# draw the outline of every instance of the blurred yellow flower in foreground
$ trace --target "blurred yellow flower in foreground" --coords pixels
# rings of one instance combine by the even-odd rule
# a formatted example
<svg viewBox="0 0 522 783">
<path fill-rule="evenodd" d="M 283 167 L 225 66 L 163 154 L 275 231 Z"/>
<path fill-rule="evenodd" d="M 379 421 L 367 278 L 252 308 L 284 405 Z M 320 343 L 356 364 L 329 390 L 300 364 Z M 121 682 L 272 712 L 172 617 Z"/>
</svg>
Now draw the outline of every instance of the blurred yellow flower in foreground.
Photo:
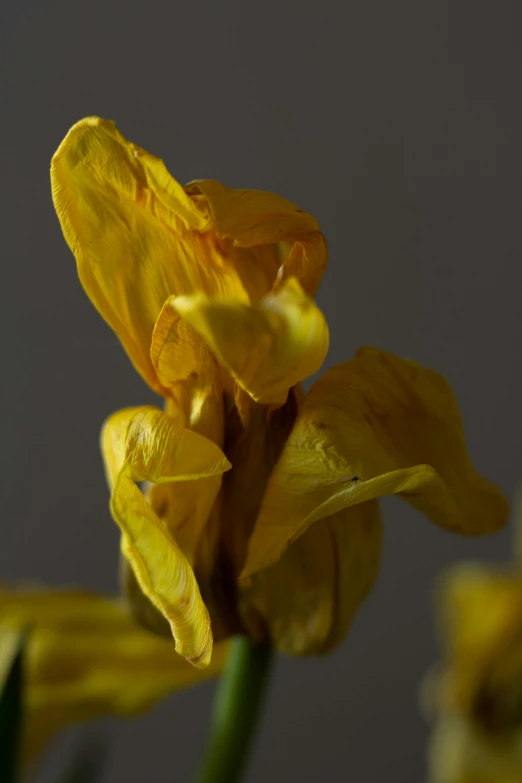
<svg viewBox="0 0 522 783">
<path fill-rule="evenodd" d="M 431 675 L 427 687 L 438 715 L 429 750 L 432 783 L 520 783 L 522 779 L 522 573 L 514 568 L 502 570 L 478 565 L 462 565 L 453 569 L 443 581 L 440 599 L 444 655 L 439 671 Z"/>
<path fill-rule="evenodd" d="M 381 538 L 378 497 L 394 492 L 428 515 L 437 524 L 458 533 L 479 534 L 495 531 L 504 524 L 508 507 L 498 490 L 475 472 L 467 455 L 458 408 L 448 383 L 436 373 L 377 349 L 363 347 L 353 359 L 326 372 L 305 397 L 298 384 L 320 368 L 328 349 L 328 325 L 312 298 L 326 265 L 326 246 L 315 219 L 281 197 L 254 190 L 234 190 L 207 179 L 180 186 L 161 161 L 125 139 L 112 122 L 90 117 L 72 127 L 51 161 L 53 200 L 66 239 L 77 260 L 80 279 L 90 299 L 118 335 L 139 373 L 165 400 L 165 411 L 149 406 L 122 410 L 110 417 L 103 428 L 102 446 L 111 493 L 111 512 L 121 531 L 131 605 L 145 624 L 174 636 L 177 651 L 197 666 L 209 665 L 213 641 L 241 631 L 293 655 L 329 651 L 343 638 L 357 608 L 370 589 L 377 573 Z"/>
<path fill-rule="evenodd" d="M 204 670 L 198 670 L 174 652 L 171 643 L 145 630 L 134 620 L 121 602 L 83 591 L 48 591 L 32 589 L 13 591 L 0 589 L 0 688 L 19 632 L 27 634 L 24 727 L 24 761 L 31 763 L 56 732 L 70 724 L 111 715 L 134 715 L 140 713 L 171 692 L 216 675 L 223 668 L 227 651 L 227 643 L 216 645 L 211 665 Z"/>
</svg>

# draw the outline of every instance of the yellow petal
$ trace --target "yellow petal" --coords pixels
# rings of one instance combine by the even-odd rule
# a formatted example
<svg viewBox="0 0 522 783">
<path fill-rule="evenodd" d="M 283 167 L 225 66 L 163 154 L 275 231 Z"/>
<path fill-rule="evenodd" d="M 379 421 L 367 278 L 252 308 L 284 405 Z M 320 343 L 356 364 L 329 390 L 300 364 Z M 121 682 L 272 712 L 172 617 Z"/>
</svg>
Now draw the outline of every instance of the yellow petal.
<svg viewBox="0 0 522 783">
<path fill-rule="evenodd" d="M 311 299 L 304 293 L 296 279 L 292 278 L 281 285 L 277 291 L 263 298 L 258 304 L 250 306 L 235 301 L 201 296 L 178 297 L 171 300 L 173 306 L 197 331 L 206 341 L 219 363 L 256 402 L 281 406 L 285 402 L 290 388 L 318 370 L 325 358 L 328 348 L 328 328 L 324 316 Z"/>
<path fill-rule="evenodd" d="M 358 608 L 371 591 L 378 573 L 382 539 L 382 529 L 380 509 L 377 500 L 372 500 L 343 510 L 317 523 L 319 525 L 327 525 L 333 538 L 333 545 L 336 552 L 336 605 L 331 631 L 322 648 L 322 652 L 328 652 L 335 648 L 345 638 Z"/>
<path fill-rule="evenodd" d="M 515 765 L 510 770 L 510 753 L 503 742 L 498 747 L 493 738 L 489 738 L 462 715 L 452 714 L 438 720 L 429 742 L 427 758 L 429 770 L 428 783 L 516 783 L 521 779 Z"/>
<path fill-rule="evenodd" d="M 148 406 L 120 411 L 108 419 L 102 431 L 102 447 L 109 482 L 112 488 L 111 505 L 112 514 L 124 534 L 124 552 L 132 566 L 141 589 L 153 604 L 160 610 L 170 623 L 178 652 L 197 666 L 208 665 L 212 648 L 212 637 L 209 618 L 190 564 L 173 535 L 163 524 L 137 486 L 137 482 L 150 481 L 156 483 L 181 482 L 219 476 L 231 466 L 219 448 L 203 436 L 177 425 L 173 418 L 157 409 Z M 216 493 L 219 486 L 216 481 L 210 490 Z"/>
<path fill-rule="evenodd" d="M 168 299 L 165 304 L 156 323 L 151 345 L 151 359 L 162 384 L 170 391 L 165 410 L 181 424 L 206 437 L 223 448 L 224 440 L 224 418 L 223 391 L 220 371 L 207 345 L 187 321 L 180 317 Z M 221 483 L 221 476 L 198 479 L 194 481 L 163 485 L 152 485 L 148 493 L 148 500 L 173 535 L 193 566 L 202 541 L 202 536 L 214 538 L 215 525 L 209 524 L 209 516 Z M 209 562 L 197 562 L 199 579 L 213 566 L 214 558 Z"/>
<path fill-rule="evenodd" d="M 283 259 L 278 274 L 278 282 L 280 283 L 292 277 L 296 277 L 305 292 L 310 296 L 314 296 L 324 273 L 327 263 L 327 248 L 325 239 L 322 234 L 318 233 L 300 237 L 293 242 L 281 243 L 280 251 Z"/>
<path fill-rule="evenodd" d="M 269 292 L 276 283 L 291 275 L 299 276 L 307 293 L 314 293 L 326 265 L 326 246 L 313 218 L 281 197 L 258 191 L 230 189 L 214 181 L 202 181 L 183 188 L 171 176 L 162 161 L 124 138 L 110 121 L 91 116 L 78 122 L 68 133 L 52 160 L 51 173 L 54 204 L 67 242 L 76 257 L 80 279 L 91 301 L 118 335 L 136 367 L 150 385 L 162 395 L 165 391 L 155 373 L 148 353 L 154 325 L 163 304 L 170 295 L 187 295 L 202 291 L 209 296 L 225 296 L 245 302 L 256 300 Z"/>
<path fill-rule="evenodd" d="M 445 573 L 440 583 L 439 598 L 446 646 L 451 657 L 465 659 L 483 655 L 490 655 L 493 659 L 498 656 L 499 651 L 489 652 L 492 643 L 502 644 L 509 636 L 509 628 L 516 630 L 519 625 L 518 620 L 522 598 L 522 574 L 514 570 L 494 569 L 489 566 L 471 563 L 462 563 Z"/>
<path fill-rule="evenodd" d="M 211 216 L 204 204 L 200 209 L 171 176 L 161 161 L 125 139 L 111 122 L 94 116 L 80 121 L 71 129 L 53 157 L 51 171 L 54 204 L 66 239 L 76 258 L 81 282 L 92 302 L 118 335 L 136 367 L 155 391 L 164 392 L 151 364 L 149 350 L 154 324 L 164 302 L 171 294 L 187 294 L 201 290 L 213 295 L 224 294 L 247 300 L 244 288 L 233 265 L 224 262 L 211 231 Z"/>
<path fill-rule="evenodd" d="M 256 253 L 249 258 L 248 275 L 260 275 L 263 270 L 268 286 L 257 298 L 270 290 L 277 278 L 279 283 L 294 275 L 306 292 L 313 297 L 325 270 L 327 263 L 327 249 L 325 240 L 315 219 L 292 203 L 277 195 L 263 191 L 231 189 L 213 180 L 200 180 L 187 184 L 186 189 L 198 204 L 209 209 L 218 236 L 232 241 L 234 247 L 254 249 Z M 244 258 L 240 255 L 235 262 L 240 270 Z M 254 290 L 261 291 L 261 277 Z M 248 276 L 246 267 L 242 279 Z M 271 248 L 277 249 L 275 255 Z"/>
<path fill-rule="evenodd" d="M 522 657 L 522 630 L 520 624 L 520 608 L 522 604 L 522 574 L 515 570 L 493 569 L 484 565 L 463 563 L 453 568 L 443 577 L 438 597 L 445 655 L 443 675 L 438 679 L 436 696 L 439 706 L 444 710 L 457 708 L 472 715 L 477 722 L 506 732 L 518 724 L 521 693 Z"/>
<path fill-rule="evenodd" d="M 167 389 L 175 391 L 178 384 L 201 375 L 208 376 L 208 382 L 212 382 L 213 367 L 214 361 L 208 347 L 187 321 L 183 320 L 174 307 L 175 297 L 170 297 L 164 304 L 156 322 L 151 345 L 151 359 L 161 381 Z"/>
<path fill-rule="evenodd" d="M 354 360 L 334 367 L 314 386 L 305 401 L 296 423 L 269 481 L 260 513 L 250 542 L 245 576 L 277 561 L 287 546 L 307 529 L 311 523 L 356 504 L 388 494 L 398 494 L 425 514 L 438 525 L 462 534 L 481 534 L 496 531 L 506 523 L 508 506 L 498 489 L 476 473 L 467 454 L 461 420 L 451 388 L 441 376 L 414 363 L 375 349 L 360 349 Z"/>
<path fill-rule="evenodd" d="M 372 587 L 378 568 L 381 540 L 381 529 L 379 509 L 376 500 L 340 512 L 313 525 L 288 548 L 276 563 L 253 574 L 241 597 L 241 606 L 245 621 L 254 636 L 267 627 L 273 646 L 280 652 L 291 655 L 328 653 L 344 639 L 357 609 Z"/>
<path fill-rule="evenodd" d="M 233 239 L 235 244 L 246 247 L 261 245 L 274 244 L 283 240 L 309 235 L 313 236 L 319 232 L 318 223 L 313 217 L 284 198 L 273 193 L 256 190 L 232 189 L 214 180 L 198 180 L 186 185 L 187 192 L 198 200 L 199 204 L 205 203 L 211 214 L 218 236 Z"/>
<path fill-rule="evenodd" d="M 225 645 L 217 645 L 210 666 L 203 671 L 194 668 L 175 652 L 172 643 L 147 632 L 134 622 L 121 602 L 82 591 L 34 590 L 0 591 L 0 671 L 9 648 L 4 644 L 19 628 L 29 629 L 27 653 L 25 762 L 30 762 L 43 749 L 54 733 L 70 724 L 110 715 L 126 715 L 139 713 L 173 691 L 190 685 L 219 673 L 224 665 L 227 650 Z"/>
<path fill-rule="evenodd" d="M 222 386 L 219 369 L 206 343 L 187 321 L 182 319 L 173 305 L 175 298 L 171 297 L 165 303 L 157 320 L 153 334 L 151 348 L 151 360 L 161 383 L 169 391 L 168 412 L 178 417 L 181 424 L 210 439 L 218 445 L 222 447 L 224 436 L 224 419 Z"/>
<path fill-rule="evenodd" d="M 283 555 L 277 563 L 254 574 L 240 597 L 240 609 L 246 626 L 254 638 L 262 638 L 263 633 L 268 631 L 270 642 L 279 652 L 290 655 L 312 654 L 321 652 L 326 640 L 331 632 L 335 614 L 336 592 L 336 567 L 337 561 L 333 538 L 324 521 L 308 529 Z"/>
</svg>

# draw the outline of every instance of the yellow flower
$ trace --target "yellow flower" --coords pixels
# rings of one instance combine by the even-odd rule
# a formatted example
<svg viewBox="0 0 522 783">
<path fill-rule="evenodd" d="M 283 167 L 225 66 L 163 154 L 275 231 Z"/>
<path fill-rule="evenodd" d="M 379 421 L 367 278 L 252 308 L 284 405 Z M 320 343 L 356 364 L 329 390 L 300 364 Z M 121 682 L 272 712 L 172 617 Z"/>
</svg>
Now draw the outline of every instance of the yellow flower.
<svg viewBox="0 0 522 783">
<path fill-rule="evenodd" d="M 134 715 L 140 713 L 171 692 L 218 674 L 224 665 L 227 649 L 226 642 L 216 646 L 211 665 L 203 671 L 191 666 L 174 651 L 171 643 L 144 630 L 130 615 L 121 602 L 83 591 L 48 591 L 32 589 L 13 591 L 1 589 L 0 594 L 0 686 L 5 675 L 20 633 L 27 633 L 25 699 L 25 714 L 24 761 L 31 764 L 55 733 L 67 725 L 110 715 Z"/>
<path fill-rule="evenodd" d="M 429 751 L 429 759 L 433 783 L 519 783 L 522 779 L 522 573 L 514 569 L 495 569 L 474 565 L 460 565 L 444 579 L 440 598 L 444 656 L 439 672 L 433 674 L 429 685 L 438 715 Z"/>
<path fill-rule="evenodd" d="M 111 122 L 89 117 L 71 129 L 52 160 L 53 198 L 66 240 L 76 257 L 80 279 L 89 297 L 117 334 L 142 377 L 165 399 L 165 411 L 150 406 L 122 410 L 106 420 L 101 444 L 111 491 L 111 512 L 121 531 L 134 611 L 148 626 L 174 636 L 177 651 L 199 667 L 209 664 L 213 641 L 243 630 L 257 640 L 269 639 L 278 650 L 297 655 L 331 650 L 345 635 L 356 609 L 371 588 L 377 571 L 382 534 L 377 497 L 396 493 L 446 529 L 467 534 L 489 533 L 504 525 L 508 508 L 499 491 L 475 472 L 467 456 L 460 417 L 451 388 L 437 373 L 376 349 L 362 348 L 353 359 L 328 371 L 305 397 L 298 384 L 319 369 L 329 348 L 327 323 L 312 298 L 326 264 L 326 246 L 315 219 L 281 197 L 257 191 L 233 190 L 208 179 L 180 187 L 161 161 L 125 139 Z M 144 495 L 139 487 L 142 482 L 150 483 Z"/>
</svg>

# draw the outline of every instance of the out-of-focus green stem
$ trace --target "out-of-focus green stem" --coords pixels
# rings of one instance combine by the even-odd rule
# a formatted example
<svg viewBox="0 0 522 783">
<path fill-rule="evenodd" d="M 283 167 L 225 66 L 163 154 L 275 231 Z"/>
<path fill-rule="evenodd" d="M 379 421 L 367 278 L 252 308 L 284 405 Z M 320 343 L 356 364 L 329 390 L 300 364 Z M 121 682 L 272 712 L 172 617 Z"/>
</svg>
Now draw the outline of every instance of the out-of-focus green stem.
<svg viewBox="0 0 522 783">
<path fill-rule="evenodd" d="M 265 691 L 271 666 L 272 652 L 269 647 L 255 645 L 248 637 L 238 636 L 233 639 L 225 671 L 220 682 L 213 709 L 210 737 L 197 783 L 239 783 L 243 774 L 255 736 L 263 704 Z"/>
<path fill-rule="evenodd" d="M 4 671 L 0 672 L 0 678 L 2 686 L 0 696 L 0 783 L 17 783 L 20 770 L 20 756 L 22 736 L 23 720 L 24 655 L 25 634 L 14 632 L 11 636 L 4 640 L 5 648 L 2 652 L 6 659 L 3 663 Z"/>
</svg>

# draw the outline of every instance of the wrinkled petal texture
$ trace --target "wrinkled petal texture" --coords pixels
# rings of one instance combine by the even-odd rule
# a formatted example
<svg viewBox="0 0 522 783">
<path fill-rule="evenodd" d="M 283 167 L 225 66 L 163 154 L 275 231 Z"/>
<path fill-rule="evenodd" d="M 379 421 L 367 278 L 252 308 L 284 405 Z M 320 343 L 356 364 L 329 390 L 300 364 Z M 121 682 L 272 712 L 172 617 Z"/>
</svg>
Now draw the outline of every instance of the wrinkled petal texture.
<svg viewBox="0 0 522 783">
<path fill-rule="evenodd" d="M 149 354 L 154 325 L 164 303 L 172 295 L 188 295 L 203 291 L 207 296 L 224 296 L 248 303 L 262 297 L 290 273 L 302 278 L 305 289 L 310 292 L 317 285 L 326 264 L 326 248 L 314 219 L 283 198 L 259 191 L 233 190 L 212 181 L 195 182 L 185 189 L 170 176 L 163 162 L 125 139 L 112 122 L 89 116 L 70 130 L 51 161 L 51 175 L 54 204 L 66 239 L 76 258 L 81 282 L 92 302 L 118 335 L 137 369 L 156 391 L 165 395 L 165 390 L 155 372 Z"/>
<path fill-rule="evenodd" d="M 278 562 L 254 574 L 242 596 L 242 608 L 245 620 L 254 636 L 267 627 L 273 645 L 280 652 L 291 655 L 319 654 L 332 650 L 344 639 L 358 607 L 369 592 L 377 575 L 381 544 L 381 519 L 377 501 L 370 501 L 344 510 L 313 525 L 286 550 Z"/>
<path fill-rule="evenodd" d="M 298 538 L 312 523 L 359 503 L 389 494 L 398 494 L 442 527 L 464 534 L 481 534 L 499 530 L 507 521 L 508 505 L 498 489 L 476 473 L 467 454 L 461 420 L 451 388 L 441 376 L 412 362 L 372 348 L 362 348 L 352 361 L 334 367 L 315 384 L 307 397 L 282 454 L 270 478 L 250 544 L 244 577 L 277 561 L 290 543 Z"/>
<path fill-rule="evenodd" d="M 313 297 L 323 276 L 327 262 L 327 250 L 325 238 L 320 232 L 317 220 L 284 198 L 271 193 L 255 190 L 231 189 L 213 180 L 199 180 L 188 184 L 184 189 L 199 204 L 204 204 L 211 214 L 218 237 L 231 239 L 235 248 L 263 251 L 262 260 L 271 285 L 277 287 L 290 277 L 296 277 L 307 294 Z M 252 275 L 260 261 L 251 256 L 248 273 Z M 276 263 L 274 268 L 273 256 L 268 254 L 269 249 L 275 248 Z M 262 291 L 259 285 L 256 289 L 258 299 Z"/>
<path fill-rule="evenodd" d="M 151 355 L 153 365 L 162 384 L 169 391 L 168 410 L 181 424 L 205 436 L 221 447 L 224 440 L 224 425 L 223 392 L 220 371 L 206 343 L 187 321 L 183 320 L 172 304 L 174 298 L 170 297 L 164 305 L 156 323 L 152 338 Z"/>
<path fill-rule="evenodd" d="M 172 306 L 205 340 L 219 363 L 256 402 L 280 406 L 286 402 L 289 389 L 317 371 L 326 357 L 329 339 L 327 323 L 321 311 L 303 291 L 296 278 L 290 278 L 274 293 L 268 295 L 253 306 L 231 300 L 210 299 L 202 295 L 174 298 L 170 301 Z"/>
<path fill-rule="evenodd" d="M 111 511 L 124 536 L 122 550 L 131 564 L 139 584 L 146 596 L 169 621 L 178 652 L 197 666 L 208 665 L 212 649 L 212 636 L 209 617 L 188 559 L 180 547 L 176 537 L 159 518 L 138 487 L 137 482 L 148 481 L 158 484 L 173 482 L 188 482 L 211 478 L 218 479 L 209 486 L 200 486 L 201 493 L 206 492 L 209 513 L 219 486 L 219 477 L 231 466 L 217 445 L 197 433 L 179 426 L 171 416 L 151 406 L 122 410 L 109 418 L 103 428 L 101 442 L 109 483 L 112 487 Z M 188 509 L 181 507 L 180 514 L 185 515 Z"/>
<path fill-rule="evenodd" d="M 132 620 L 122 603 L 83 591 L 51 591 L 30 589 L 17 591 L 0 590 L 0 670 L 8 648 L 3 644 L 18 628 L 28 631 L 26 698 L 26 728 L 24 760 L 29 763 L 42 751 L 54 733 L 70 724 L 110 715 L 132 715 L 147 709 L 157 701 L 171 692 L 219 673 L 223 667 L 227 653 L 226 645 L 217 645 L 210 666 L 203 671 L 196 669 L 176 653 L 171 642 L 162 639 L 144 630 Z"/>
<path fill-rule="evenodd" d="M 173 307 L 170 298 L 165 304 L 156 323 L 152 340 L 151 357 L 159 378 L 170 393 L 166 403 L 166 411 L 181 425 L 208 438 L 222 448 L 224 444 L 224 414 L 222 372 L 204 341 L 187 321 L 183 320 Z M 200 589 L 211 580 L 216 558 L 220 530 L 218 492 L 221 485 L 221 475 L 188 482 L 150 485 L 147 497 L 153 508 L 175 538 L 197 572 Z M 211 611 L 214 634 L 216 629 L 216 620 Z M 207 589 L 205 598 L 206 604 L 212 597 Z"/>
<path fill-rule="evenodd" d="M 305 237 L 319 232 L 318 222 L 312 217 L 281 196 L 257 190 L 232 189 L 212 180 L 199 180 L 191 183 L 185 189 L 200 205 L 203 201 L 197 197 L 201 194 L 211 214 L 218 236 L 232 238 L 237 246 L 247 247 L 270 245 L 296 237 Z"/>
</svg>

